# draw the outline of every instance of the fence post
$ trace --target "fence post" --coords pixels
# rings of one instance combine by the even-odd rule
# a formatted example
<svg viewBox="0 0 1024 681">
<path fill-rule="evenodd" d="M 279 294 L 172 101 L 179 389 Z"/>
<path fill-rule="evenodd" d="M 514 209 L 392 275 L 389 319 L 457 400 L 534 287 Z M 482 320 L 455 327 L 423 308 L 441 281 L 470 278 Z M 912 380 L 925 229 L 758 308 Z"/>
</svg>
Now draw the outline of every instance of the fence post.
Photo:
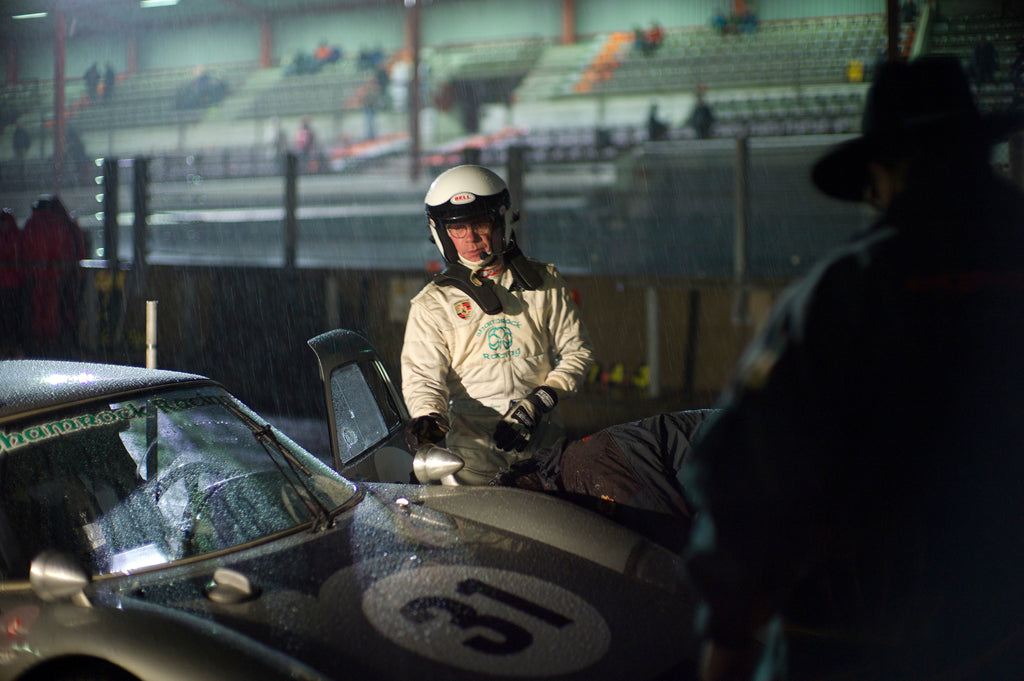
<svg viewBox="0 0 1024 681">
<path fill-rule="evenodd" d="M 749 214 L 750 210 L 748 181 L 749 177 L 749 164 L 748 141 L 746 137 L 738 137 L 736 141 L 736 154 L 734 172 L 734 205 L 735 209 L 734 242 L 734 260 L 733 275 L 734 297 L 732 315 L 733 325 L 744 326 L 749 324 L 748 293 L 746 288 L 747 280 L 747 243 Z"/>
<path fill-rule="evenodd" d="M 293 152 L 287 152 L 285 159 L 285 186 L 284 207 L 285 211 L 284 220 L 284 266 L 289 269 L 294 269 L 296 265 L 297 223 L 296 215 L 297 205 L 297 157 Z"/>
<path fill-rule="evenodd" d="M 148 270 L 147 265 L 147 247 L 148 233 L 147 224 L 149 209 L 149 160 L 145 158 L 136 158 L 133 163 L 134 176 L 133 189 L 133 208 L 134 212 L 133 235 L 133 265 L 135 281 L 135 290 L 138 295 L 142 295 L 146 290 Z"/>
</svg>

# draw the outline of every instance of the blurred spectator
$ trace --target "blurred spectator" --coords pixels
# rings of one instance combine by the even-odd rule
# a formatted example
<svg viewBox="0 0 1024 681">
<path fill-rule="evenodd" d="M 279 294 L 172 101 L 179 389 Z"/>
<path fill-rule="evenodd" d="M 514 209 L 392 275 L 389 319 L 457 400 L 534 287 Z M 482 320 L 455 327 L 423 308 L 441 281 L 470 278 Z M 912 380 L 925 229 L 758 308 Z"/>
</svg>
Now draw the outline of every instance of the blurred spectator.
<svg viewBox="0 0 1024 681">
<path fill-rule="evenodd" d="M 274 116 L 270 122 L 266 132 L 267 152 L 267 157 L 272 160 L 279 161 L 283 159 L 288 150 L 288 143 L 286 134 L 278 117 Z"/>
<path fill-rule="evenodd" d="M 314 173 L 320 170 L 319 163 L 318 144 L 315 133 L 311 125 L 311 121 L 310 116 L 306 115 L 302 117 L 300 127 L 296 132 L 295 143 L 295 150 L 298 157 L 308 171 Z"/>
<path fill-rule="evenodd" d="M 376 119 L 376 114 L 383 98 L 375 81 L 369 85 L 363 97 L 363 109 L 365 118 L 366 130 L 366 139 L 375 139 L 377 135 L 375 123 Z"/>
<path fill-rule="evenodd" d="M 975 45 L 970 62 L 970 73 L 976 84 L 995 83 L 995 73 L 998 68 L 998 54 L 994 44 L 983 36 Z"/>
<path fill-rule="evenodd" d="M 368 70 L 375 69 L 385 61 L 383 51 L 379 46 L 373 49 L 362 48 L 358 54 L 357 63 L 358 67 L 362 70 Z"/>
<path fill-rule="evenodd" d="M 743 14 L 738 17 L 740 32 L 747 34 L 752 34 L 756 32 L 758 27 L 758 21 L 756 11 L 752 8 L 747 8 Z"/>
<path fill-rule="evenodd" d="M 390 88 L 391 78 L 388 70 L 385 64 L 380 64 L 374 68 L 374 77 L 378 94 L 377 107 L 380 109 L 391 109 Z"/>
<path fill-rule="evenodd" d="M 659 49 L 663 42 L 665 32 L 661 25 L 655 20 L 646 34 L 647 54 L 653 54 Z"/>
<path fill-rule="evenodd" d="M 408 105 L 409 93 L 412 77 L 412 61 L 406 54 L 395 60 L 391 66 L 390 72 L 386 72 L 388 87 L 388 97 L 391 109 L 400 112 L 406 111 Z"/>
<path fill-rule="evenodd" d="M 22 184 L 25 180 L 25 173 L 24 162 L 31 144 L 31 137 L 27 131 L 16 120 L 12 137 L 12 146 L 18 166 L 19 179 Z"/>
<path fill-rule="evenodd" d="M 321 41 L 313 55 L 316 62 L 320 65 L 336 63 L 343 57 L 340 48 L 329 46 L 326 41 Z"/>
<path fill-rule="evenodd" d="M 27 267 L 28 294 L 30 301 L 30 336 L 34 351 L 49 357 L 74 357 L 78 349 L 77 333 L 82 281 L 82 275 L 79 263 L 85 256 L 84 237 L 78 224 L 55 195 L 44 195 L 34 204 L 31 215 L 24 225 L 22 259 Z"/>
<path fill-rule="evenodd" d="M 698 138 L 705 139 L 711 137 L 712 130 L 714 119 L 713 113 L 704 98 L 706 87 L 702 85 L 697 88 L 696 95 L 696 102 L 693 110 L 685 125 L 693 128 Z"/>
<path fill-rule="evenodd" d="M 210 75 L 206 69 L 199 67 L 195 79 L 179 90 L 176 96 L 176 105 L 178 109 L 205 108 L 220 102 L 227 93 L 227 85 L 221 80 Z"/>
<path fill-rule="evenodd" d="M 716 10 L 712 16 L 711 23 L 713 30 L 721 35 L 737 35 L 741 33 L 756 33 L 758 26 L 757 11 L 745 3 L 739 4 L 727 13 L 720 9 Z"/>
<path fill-rule="evenodd" d="M 644 53 L 646 49 L 646 38 L 643 29 L 639 26 L 634 26 L 633 33 L 634 37 L 633 48 L 636 52 Z"/>
<path fill-rule="evenodd" d="M 647 34 L 647 42 L 655 49 L 661 46 L 664 38 L 665 31 L 658 21 L 654 21 Z"/>
<path fill-rule="evenodd" d="M 664 37 L 664 30 L 657 21 L 652 22 L 651 28 L 645 31 L 638 27 L 634 28 L 634 49 L 638 50 L 645 56 L 649 56 L 655 53 L 662 44 Z"/>
<path fill-rule="evenodd" d="M 727 19 L 725 13 L 719 9 L 714 12 L 711 22 L 713 30 L 720 35 L 725 33 L 727 29 Z"/>
<path fill-rule="evenodd" d="M 86 88 L 86 95 L 92 103 L 98 100 L 98 87 L 101 77 L 97 64 L 94 62 L 87 70 L 83 76 Z"/>
<path fill-rule="evenodd" d="M 289 63 L 285 66 L 284 73 L 287 76 L 316 74 L 319 70 L 321 65 L 312 55 L 299 51 L 294 55 Z"/>
<path fill-rule="evenodd" d="M 653 102 L 650 106 L 647 120 L 648 140 L 654 141 L 667 139 L 668 125 L 658 117 L 658 104 Z"/>
<path fill-rule="evenodd" d="M 104 85 L 102 97 L 104 101 L 108 101 L 112 98 L 115 85 L 116 75 L 112 65 L 108 62 L 106 65 L 104 76 Z"/>
<path fill-rule="evenodd" d="M 22 233 L 11 211 L 4 207 L 0 213 L 0 319 L 4 320 L 0 328 L 0 357 L 4 358 L 22 356 L 26 341 L 27 299 L 25 293 L 25 273 L 22 261 Z"/>
</svg>

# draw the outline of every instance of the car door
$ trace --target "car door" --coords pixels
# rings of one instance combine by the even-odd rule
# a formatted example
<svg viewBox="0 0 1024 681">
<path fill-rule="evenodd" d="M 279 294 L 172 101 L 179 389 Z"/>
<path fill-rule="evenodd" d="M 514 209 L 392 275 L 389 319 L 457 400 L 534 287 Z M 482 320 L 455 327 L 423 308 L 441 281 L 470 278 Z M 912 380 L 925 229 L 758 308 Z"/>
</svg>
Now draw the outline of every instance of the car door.
<svg viewBox="0 0 1024 681">
<path fill-rule="evenodd" d="M 414 482 L 412 455 L 405 446 L 404 434 L 409 415 L 401 396 L 376 351 L 368 341 L 357 333 L 338 328 L 312 338 L 308 342 L 318 359 L 325 396 L 334 468 L 350 479 L 386 482 Z"/>
</svg>

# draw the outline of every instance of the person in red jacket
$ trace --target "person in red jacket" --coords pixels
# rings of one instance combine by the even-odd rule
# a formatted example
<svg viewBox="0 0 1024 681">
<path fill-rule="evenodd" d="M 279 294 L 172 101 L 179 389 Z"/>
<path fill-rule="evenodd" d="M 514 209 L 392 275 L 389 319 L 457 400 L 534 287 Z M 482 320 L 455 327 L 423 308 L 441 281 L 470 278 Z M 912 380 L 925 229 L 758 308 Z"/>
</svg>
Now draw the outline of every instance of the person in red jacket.
<svg viewBox="0 0 1024 681">
<path fill-rule="evenodd" d="M 22 233 L 12 212 L 4 207 L 0 212 L 0 319 L 4 320 L 0 326 L 0 357 L 21 356 L 24 351 L 27 300 L 25 296 L 25 273 L 22 261 Z"/>
<path fill-rule="evenodd" d="M 77 330 L 82 278 L 79 263 L 85 257 L 84 240 L 80 227 L 57 197 L 48 195 L 38 198 L 25 225 L 23 237 L 23 260 L 28 272 L 28 290 L 31 310 L 30 323 L 31 353 L 40 355 L 62 357 L 71 357 L 78 349 Z"/>
</svg>

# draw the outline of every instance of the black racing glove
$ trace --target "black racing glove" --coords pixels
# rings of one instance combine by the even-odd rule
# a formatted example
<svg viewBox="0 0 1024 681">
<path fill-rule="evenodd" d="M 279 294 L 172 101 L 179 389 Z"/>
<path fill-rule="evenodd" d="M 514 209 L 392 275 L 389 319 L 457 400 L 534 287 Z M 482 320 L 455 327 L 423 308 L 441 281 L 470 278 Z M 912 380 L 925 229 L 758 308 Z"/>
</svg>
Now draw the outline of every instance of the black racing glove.
<svg viewBox="0 0 1024 681">
<path fill-rule="evenodd" d="M 444 418 L 435 413 L 418 417 L 411 420 L 406 429 L 406 443 L 410 450 L 415 453 L 423 446 L 438 443 L 443 441 L 448 430 L 448 426 Z"/>
<path fill-rule="evenodd" d="M 544 417 L 554 409 L 558 401 L 558 397 L 554 390 L 546 385 L 536 388 L 523 399 L 513 404 L 498 423 L 493 436 L 497 447 L 506 451 L 512 450 L 521 451 L 526 447 L 534 433 L 540 428 Z"/>
</svg>

